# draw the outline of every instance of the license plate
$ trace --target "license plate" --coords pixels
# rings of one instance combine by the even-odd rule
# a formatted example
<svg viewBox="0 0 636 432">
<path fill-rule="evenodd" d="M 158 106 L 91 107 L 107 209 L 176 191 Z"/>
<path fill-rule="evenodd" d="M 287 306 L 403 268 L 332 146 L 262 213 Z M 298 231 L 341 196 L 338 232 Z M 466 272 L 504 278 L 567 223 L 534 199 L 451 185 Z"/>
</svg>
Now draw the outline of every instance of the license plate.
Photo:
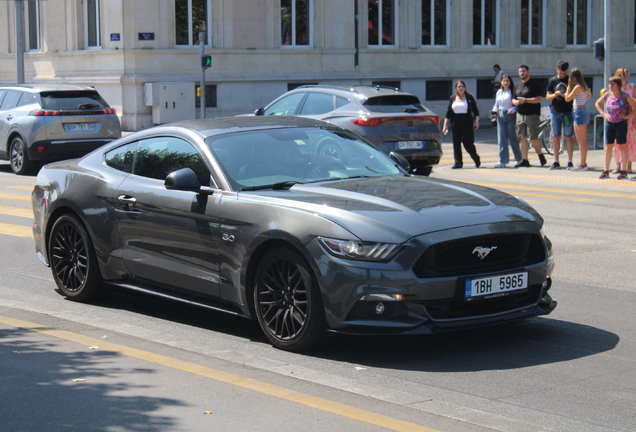
<svg viewBox="0 0 636 432">
<path fill-rule="evenodd" d="M 467 300 L 478 297 L 497 297 L 509 294 L 509 292 L 523 290 L 528 287 L 528 272 L 522 272 L 521 273 L 501 275 L 485 278 L 466 280 L 465 285 L 465 296 Z"/>
<path fill-rule="evenodd" d="M 398 149 L 409 149 L 422 148 L 424 147 L 423 142 L 424 141 L 400 141 L 396 144 L 398 144 Z"/>
<path fill-rule="evenodd" d="M 95 124 L 93 123 L 78 123 L 74 124 L 67 124 L 68 132 L 87 131 L 94 131 L 95 129 Z"/>
</svg>

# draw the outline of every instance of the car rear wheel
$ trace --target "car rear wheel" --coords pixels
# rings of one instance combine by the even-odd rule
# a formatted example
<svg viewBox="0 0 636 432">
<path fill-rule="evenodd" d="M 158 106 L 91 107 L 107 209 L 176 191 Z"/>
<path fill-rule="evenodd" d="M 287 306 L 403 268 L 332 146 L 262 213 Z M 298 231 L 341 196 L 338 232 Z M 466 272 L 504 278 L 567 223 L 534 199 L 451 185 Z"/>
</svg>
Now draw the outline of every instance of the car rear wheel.
<svg viewBox="0 0 636 432">
<path fill-rule="evenodd" d="M 32 171 L 34 166 L 33 162 L 29 160 L 25 144 L 21 138 L 17 137 L 13 139 L 10 148 L 10 164 L 13 172 L 18 175 L 24 175 L 28 174 Z"/>
<path fill-rule="evenodd" d="M 62 215 L 55 223 L 52 229 L 49 245 L 49 254 L 51 267 L 54 279 L 61 292 L 69 299 L 79 301 L 88 301 L 99 297 L 105 293 L 102 286 L 102 279 L 99 271 L 96 254 L 91 240 L 83 224 L 75 215 Z"/>
<path fill-rule="evenodd" d="M 262 329 L 272 344 L 279 348 L 291 351 L 299 351 L 313 347 L 323 342 L 326 338 L 324 311 L 318 286 L 309 266 L 299 253 L 285 247 L 277 247 L 268 251 L 259 264 L 256 274 L 254 292 L 255 309 L 258 321 Z"/>
</svg>

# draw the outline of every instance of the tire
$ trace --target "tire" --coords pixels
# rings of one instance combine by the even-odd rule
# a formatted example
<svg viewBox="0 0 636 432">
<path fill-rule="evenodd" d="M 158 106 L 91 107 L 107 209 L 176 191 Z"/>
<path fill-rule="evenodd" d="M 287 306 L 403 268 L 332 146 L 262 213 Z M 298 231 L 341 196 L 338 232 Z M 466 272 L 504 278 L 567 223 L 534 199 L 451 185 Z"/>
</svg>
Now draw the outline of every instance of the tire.
<svg viewBox="0 0 636 432">
<path fill-rule="evenodd" d="M 551 133 L 551 127 L 548 123 L 548 125 L 544 126 L 540 133 L 540 137 L 542 144 L 543 147 L 545 151 L 548 155 L 552 155 L 553 143 L 553 139 Z"/>
<path fill-rule="evenodd" d="M 342 148 L 337 142 L 337 141 L 331 138 L 325 138 L 319 142 L 319 148 L 318 155 L 323 156 L 328 156 L 333 158 L 339 161 L 343 161 L 344 154 Z"/>
<path fill-rule="evenodd" d="M 76 301 L 87 301 L 97 299 L 106 293 L 103 288 L 102 279 L 99 269 L 96 254 L 91 240 L 83 224 L 76 216 L 68 214 L 57 219 L 52 229 L 49 244 L 49 259 L 54 279 L 59 289 L 66 298 Z"/>
<path fill-rule="evenodd" d="M 29 160 L 25 144 L 21 138 L 15 137 L 11 143 L 9 157 L 12 170 L 16 175 L 26 175 L 31 173 L 34 168 L 33 162 Z"/>
<path fill-rule="evenodd" d="M 325 328 L 325 314 L 317 281 L 309 266 L 299 253 L 287 247 L 276 247 L 266 252 L 258 266 L 254 284 L 254 301 L 256 315 L 261 328 L 271 343 L 278 348 L 290 351 L 299 351 L 318 346 L 328 338 Z"/>
</svg>

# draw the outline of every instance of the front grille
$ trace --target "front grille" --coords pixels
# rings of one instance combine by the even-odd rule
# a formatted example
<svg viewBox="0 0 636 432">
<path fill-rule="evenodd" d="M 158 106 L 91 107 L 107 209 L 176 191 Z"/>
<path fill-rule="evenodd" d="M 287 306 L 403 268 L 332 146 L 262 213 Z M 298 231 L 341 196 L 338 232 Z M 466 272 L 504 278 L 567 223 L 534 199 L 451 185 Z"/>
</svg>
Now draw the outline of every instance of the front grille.
<svg viewBox="0 0 636 432">
<path fill-rule="evenodd" d="M 538 302 L 541 294 L 541 284 L 529 286 L 529 289 L 523 292 L 512 292 L 506 296 L 487 299 L 481 299 L 477 298 L 470 301 L 466 301 L 462 298 L 454 299 L 423 301 L 418 303 L 423 305 L 426 309 L 430 317 L 434 320 L 448 320 L 495 314 L 533 305 Z"/>
<path fill-rule="evenodd" d="M 457 276 L 495 272 L 537 264 L 543 262 L 546 258 L 545 246 L 539 234 L 535 233 L 513 233 L 509 234 L 497 234 L 471 237 L 435 244 L 427 248 L 416 262 L 413 269 L 416 275 L 421 278 L 432 277 Z M 489 248 L 490 252 L 481 259 L 478 252 L 479 248 Z"/>
</svg>

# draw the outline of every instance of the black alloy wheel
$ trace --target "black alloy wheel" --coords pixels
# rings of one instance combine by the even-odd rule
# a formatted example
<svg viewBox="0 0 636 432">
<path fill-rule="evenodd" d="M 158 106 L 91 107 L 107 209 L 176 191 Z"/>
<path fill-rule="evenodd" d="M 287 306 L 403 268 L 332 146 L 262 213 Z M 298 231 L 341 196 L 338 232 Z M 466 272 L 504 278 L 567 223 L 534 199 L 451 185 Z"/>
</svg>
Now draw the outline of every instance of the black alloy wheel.
<svg viewBox="0 0 636 432">
<path fill-rule="evenodd" d="M 11 142 L 10 151 L 10 164 L 13 172 L 18 175 L 24 175 L 28 174 L 32 171 L 33 167 L 33 163 L 29 160 L 26 148 L 24 142 L 21 138 L 17 137 Z"/>
<path fill-rule="evenodd" d="M 260 326 L 272 344 L 279 348 L 292 351 L 298 351 L 319 345 L 326 337 L 324 312 L 317 283 L 307 263 L 300 256 L 299 252 L 283 247 L 277 247 L 268 251 L 260 262 L 256 274 L 254 296 L 256 313 Z"/>
<path fill-rule="evenodd" d="M 53 226 L 49 243 L 49 258 L 54 279 L 58 287 L 67 298 L 78 301 L 85 301 L 94 299 L 103 294 L 102 281 L 93 244 L 85 228 L 79 219 L 73 215 L 68 214 L 60 217 Z"/>
</svg>

